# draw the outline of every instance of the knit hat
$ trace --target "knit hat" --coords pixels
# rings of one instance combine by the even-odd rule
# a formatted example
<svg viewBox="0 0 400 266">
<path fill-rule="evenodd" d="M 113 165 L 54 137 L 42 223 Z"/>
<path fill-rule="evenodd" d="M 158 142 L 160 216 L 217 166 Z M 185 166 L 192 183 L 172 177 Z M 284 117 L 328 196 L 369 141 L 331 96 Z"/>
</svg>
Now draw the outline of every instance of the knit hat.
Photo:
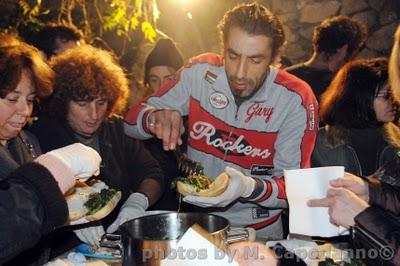
<svg viewBox="0 0 400 266">
<path fill-rule="evenodd" d="M 148 83 L 148 73 L 151 68 L 155 66 L 168 66 L 173 68 L 177 70 L 182 67 L 183 63 L 183 57 L 180 51 L 176 46 L 174 42 L 170 39 L 165 38 L 158 40 L 155 46 L 152 50 L 148 55 L 145 62 L 145 83 Z"/>
</svg>

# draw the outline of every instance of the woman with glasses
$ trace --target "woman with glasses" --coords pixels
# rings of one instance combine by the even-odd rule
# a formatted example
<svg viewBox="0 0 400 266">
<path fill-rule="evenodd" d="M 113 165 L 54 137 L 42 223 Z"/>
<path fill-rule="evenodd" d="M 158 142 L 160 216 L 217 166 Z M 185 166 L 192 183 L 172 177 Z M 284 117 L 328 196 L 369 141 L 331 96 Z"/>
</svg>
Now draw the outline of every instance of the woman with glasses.
<svg viewBox="0 0 400 266">
<path fill-rule="evenodd" d="M 312 158 L 312 167 L 339 165 L 345 166 L 345 171 L 361 176 L 367 176 L 375 172 L 387 159 L 392 157 L 394 150 L 386 140 L 383 128 L 384 124 L 395 120 L 396 114 L 396 109 L 390 97 L 388 81 L 388 63 L 386 58 L 376 58 L 374 59 L 364 59 L 352 61 L 343 66 L 321 98 L 320 107 L 320 119 L 327 125 L 320 129 Z"/>
</svg>

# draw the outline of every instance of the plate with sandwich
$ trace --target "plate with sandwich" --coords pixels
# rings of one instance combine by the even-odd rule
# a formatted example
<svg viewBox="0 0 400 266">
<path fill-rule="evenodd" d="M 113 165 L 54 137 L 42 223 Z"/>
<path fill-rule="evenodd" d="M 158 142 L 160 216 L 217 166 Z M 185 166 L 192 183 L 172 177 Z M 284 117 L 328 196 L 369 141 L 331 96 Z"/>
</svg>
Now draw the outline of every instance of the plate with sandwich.
<svg viewBox="0 0 400 266">
<path fill-rule="evenodd" d="M 85 182 L 76 181 L 75 185 L 71 190 L 66 193 L 65 199 L 66 199 L 69 211 L 69 217 L 70 225 L 81 224 L 99 220 L 107 216 L 117 205 L 121 198 L 121 192 L 108 187 L 104 182 L 96 179 L 92 179 L 84 183 Z"/>
</svg>

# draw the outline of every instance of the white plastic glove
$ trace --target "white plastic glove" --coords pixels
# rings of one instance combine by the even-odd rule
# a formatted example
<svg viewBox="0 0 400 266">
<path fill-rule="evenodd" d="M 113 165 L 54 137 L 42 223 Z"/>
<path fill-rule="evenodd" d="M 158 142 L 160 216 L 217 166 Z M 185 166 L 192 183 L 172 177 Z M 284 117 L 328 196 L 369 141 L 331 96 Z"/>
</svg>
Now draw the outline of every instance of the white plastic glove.
<svg viewBox="0 0 400 266">
<path fill-rule="evenodd" d="M 202 207 L 224 207 L 228 205 L 235 200 L 241 197 L 249 197 L 255 188 L 256 181 L 252 178 L 245 175 L 239 171 L 235 169 L 230 167 L 226 167 L 225 171 L 230 177 L 229 184 L 227 188 L 222 194 L 215 197 L 192 196 L 190 195 L 183 198 L 184 201 L 191 204 Z"/>
<path fill-rule="evenodd" d="M 98 225 L 100 226 L 95 226 L 74 230 L 74 232 L 81 241 L 91 245 L 94 246 L 99 246 L 99 242 L 101 238 L 105 233 L 104 229 L 102 225 Z"/>
<path fill-rule="evenodd" d="M 108 227 L 107 232 L 108 233 L 112 233 L 116 231 L 119 227 L 119 226 L 127 221 L 131 220 L 144 215 L 145 213 L 146 208 L 147 210 L 149 204 L 148 199 L 144 194 L 140 193 L 132 193 L 122 206 L 118 216 L 116 220 Z"/>
<path fill-rule="evenodd" d="M 62 161 L 71 169 L 74 174 L 75 178 L 87 178 L 100 173 L 99 166 L 100 166 L 101 158 L 97 151 L 92 148 L 87 146 L 80 143 L 76 143 L 57 149 L 51 151 L 47 153 L 56 157 Z"/>
</svg>

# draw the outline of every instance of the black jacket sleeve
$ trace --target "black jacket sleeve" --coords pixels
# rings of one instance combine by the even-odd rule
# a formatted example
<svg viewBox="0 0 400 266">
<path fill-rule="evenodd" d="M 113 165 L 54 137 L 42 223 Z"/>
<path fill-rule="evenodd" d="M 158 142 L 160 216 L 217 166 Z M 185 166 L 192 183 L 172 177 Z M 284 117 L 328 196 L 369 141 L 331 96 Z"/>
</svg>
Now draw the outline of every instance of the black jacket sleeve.
<svg viewBox="0 0 400 266">
<path fill-rule="evenodd" d="M 376 254 L 376 257 L 366 258 L 367 261 L 371 263 L 371 265 L 400 265 L 400 218 L 392 213 L 384 210 L 378 207 L 370 207 L 355 217 L 356 226 L 354 226 L 353 239 L 356 248 L 361 248 L 367 250 L 367 254 Z M 371 253 L 371 249 L 375 249 L 375 253 Z"/>
<path fill-rule="evenodd" d="M 33 246 L 39 241 L 42 236 L 59 227 L 65 224 L 68 218 L 68 210 L 66 202 L 56 182 L 50 172 L 44 167 L 35 163 L 29 163 L 21 166 L 0 182 L 0 215 L 1 219 L 0 224 L 0 264 L 11 259 L 24 250 Z"/>
<path fill-rule="evenodd" d="M 369 183 L 369 201 L 370 205 L 377 206 L 383 209 L 391 212 L 396 215 L 400 215 L 400 188 L 389 185 L 382 182 L 383 183 Z"/>
</svg>

